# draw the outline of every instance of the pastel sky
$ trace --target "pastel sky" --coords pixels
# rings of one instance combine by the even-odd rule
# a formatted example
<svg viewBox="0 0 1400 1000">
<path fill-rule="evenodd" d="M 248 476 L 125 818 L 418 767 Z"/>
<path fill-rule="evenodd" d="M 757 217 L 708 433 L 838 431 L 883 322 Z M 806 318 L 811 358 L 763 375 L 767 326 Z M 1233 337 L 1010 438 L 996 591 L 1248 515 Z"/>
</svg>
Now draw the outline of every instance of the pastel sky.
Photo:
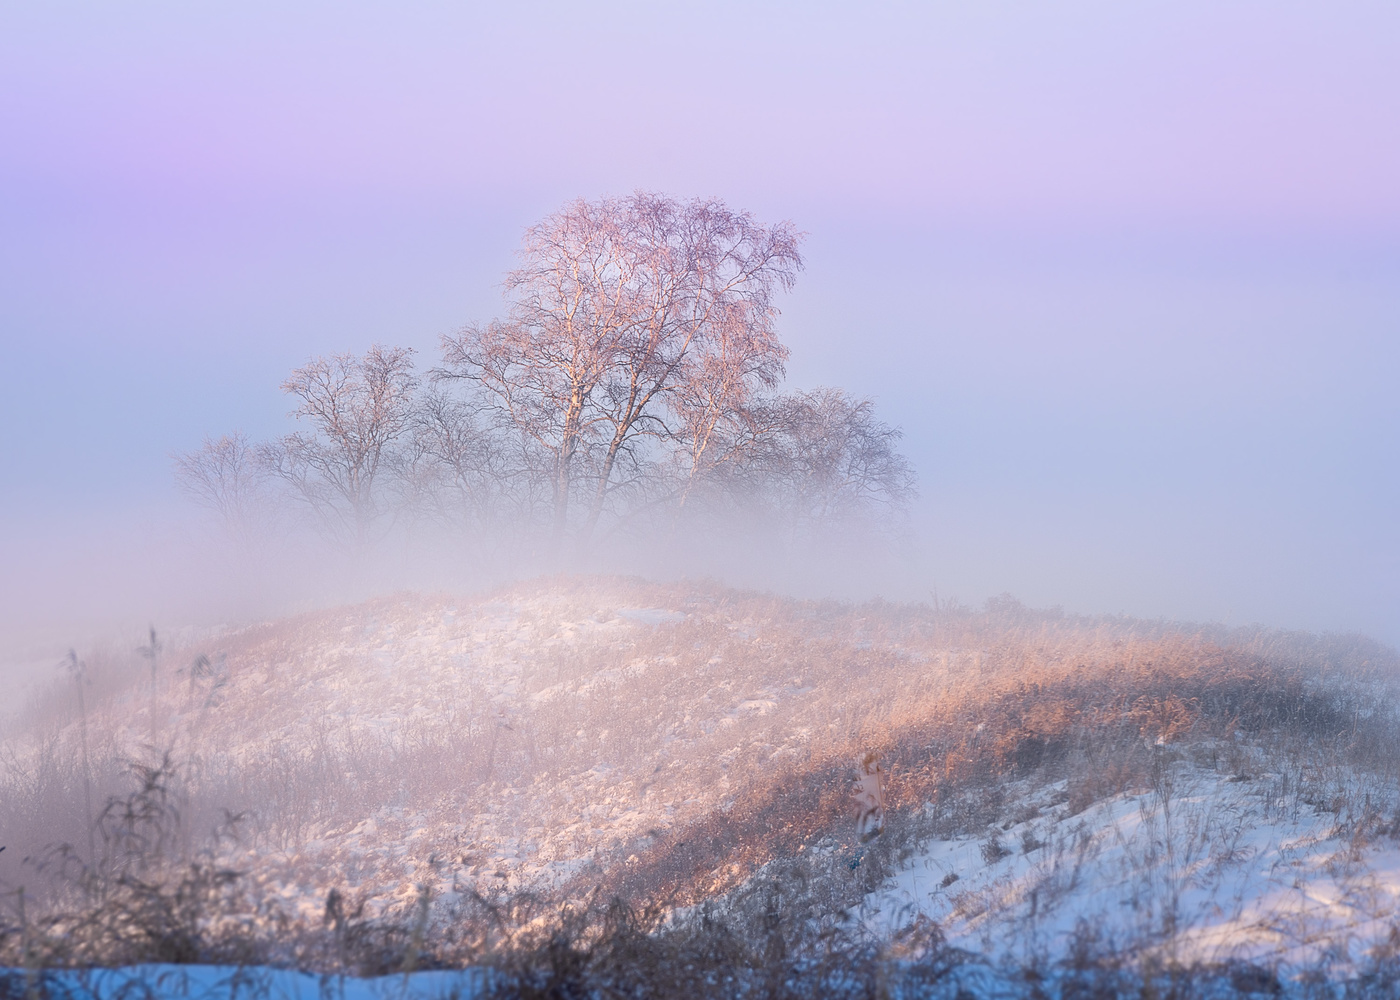
<svg viewBox="0 0 1400 1000">
<path fill-rule="evenodd" d="M 389 342 L 431 353 L 440 334 L 499 311 L 498 283 L 524 226 L 569 198 L 644 189 L 711 196 L 809 231 L 807 272 L 782 306 L 794 384 L 839 384 L 875 397 L 921 472 L 918 555 L 900 596 L 937 592 L 973 603 L 1005 590 L 1032 604 L 1400 636 L 1400 6 L 1391 1 L 768 3 L 51 3 L 0 6 L 0 335 L 7 379 L 0 405 L 0 556 L 6 629 L 120 590 L 119 615 L 180 614 L 163 589 L 189 568 L 135 569 L 177 517 L 168 456 L 235 427 L 263 436 L 288 426 L 278 381 L 311 355 Z"/>
</svg>

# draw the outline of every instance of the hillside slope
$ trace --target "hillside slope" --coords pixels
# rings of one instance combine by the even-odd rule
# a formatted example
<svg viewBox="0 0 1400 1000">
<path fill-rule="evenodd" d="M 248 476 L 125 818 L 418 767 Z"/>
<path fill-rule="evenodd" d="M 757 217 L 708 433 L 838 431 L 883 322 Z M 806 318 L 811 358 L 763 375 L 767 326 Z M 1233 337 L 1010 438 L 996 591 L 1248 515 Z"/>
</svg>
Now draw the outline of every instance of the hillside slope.
<svg viewBox="0 0 1400 1000">
<path fill-rule="evenodd" d="M 564 902 L 619 897 L 675 923 L 705 904 L 740 919 L 760 894 L 778 900 L 793 939 L 825 925 L 890 939 L 931 916 L 949 942 L 1005 963 L 1050 964 L 1077 949 L 1159 962 L 1329 965 L 1350 976 L 1395 945 L 1397 740 L 1391 700 L 1395 654 L 1362 640 L 1207 630 L 1123 619 L 1074 619 L 996 601 L 986 610 L 799 602 L 699 585 L 658 585 L 621 579 L 551 579 L 478 597 L 402 595 L 212 635 L 162 655 L 152 689 L 146 662 L 91 664 L 85 717 L 79 718 L 71 685 L 55 690 L 6 741 L 4 771 L 3 880 L 37 884 L 32 859 L 57 840 L 100 855 L 112 838 L 88 846 L 81 733 L 86 728 L 93 809 L 125 789 L 124 760 L 171 761 L 159 773 L 182 820 L 163 850 L 189 861 L 226 808 L 243 816 L 219 851 L 258 916 L 244 927 L 300 927 L 308 936 L 343 910 L 362 922 L 423 920 L 446 928 L 470 905 L 514 906 L 533 897 L 532 921 Z M 879 768 L 884 807 L 858 824 L 856 781 Z M 1302 916 L 1269 937 L 1284 910 Z M 435 962 L 464 960 L 444 942 Z"/>
</svg>

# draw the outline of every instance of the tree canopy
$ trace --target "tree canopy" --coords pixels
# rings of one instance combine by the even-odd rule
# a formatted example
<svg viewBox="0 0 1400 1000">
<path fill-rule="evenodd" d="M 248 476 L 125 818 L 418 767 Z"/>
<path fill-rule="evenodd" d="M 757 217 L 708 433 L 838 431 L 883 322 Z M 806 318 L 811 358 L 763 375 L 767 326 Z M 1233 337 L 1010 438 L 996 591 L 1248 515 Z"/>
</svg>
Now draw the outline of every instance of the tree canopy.
<svg viewBox="0 0 1400 1000">
<path fill-rule="evenodd" d="M 914 473 L 896 448 L 900 432 L 877 419 L 872 402 L 832 387 L 782 393 L 788 350 L 777 334 L 777 295 L 792 288 L 803 265 L 800 235 L 789 222 L 767 225 L 714 199 L 679 200 L 642 191 L 627 197 L 572 202 L 526 230 L 517 267 L 505 276 L 506 314 L 442 338 L 442 361 L 420 378 L 410 350 L 376 345 L 364 354 L 312 359 L 282 383 L 307 429 L 255 447 L 236 435 L 177 458 L 176 475 L 191 497 L 246 527 L 255 494 L 307 512 L 325 533 L 363 545 L 398 524 L 446 522 L 483 537 L 512 538 L 581 556 L 618 532 L 673 532 L 685 524 L 713 532 L 740 520 L 758 521 L 793 539 L 842 524 L 888 529 L 898 523 L 914 493 Z"/>
</svg>

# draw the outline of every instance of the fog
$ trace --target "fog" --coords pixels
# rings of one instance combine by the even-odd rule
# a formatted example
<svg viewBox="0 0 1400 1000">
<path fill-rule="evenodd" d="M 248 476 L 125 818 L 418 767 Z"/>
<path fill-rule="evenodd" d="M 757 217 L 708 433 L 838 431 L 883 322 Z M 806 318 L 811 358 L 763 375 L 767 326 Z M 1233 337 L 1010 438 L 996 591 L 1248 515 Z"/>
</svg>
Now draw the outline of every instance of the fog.
<svg viewBox="0 0 1400 1000">
<path fill-rule="evenodd" d="M 579 568 L 720 575 L 731 582 L 845 597 L 954 598 L 971 605 L 1005 591 L 1037 606 L 1371 634 L 1400 642 L 1400 403 L 1393 388 L 1400 370 L 1399 12 L 1384 4 L 1081 4 L 887 5 L 872 13 L 778 5 L 667 12 L 623 4 L 483 14 L 436 7 L 231 6 L 211 13 L 158 3 L 119 13 L 78 4 L 6 9 L 0 26 L 0 327 L 8 376 L 0 404 L 0 657 L 22 678 L 49 671 L 66 647 L 145 628 L 212 625 L 392 588 L 478 585 L 550 567 L 500 561 L 467 567 L 429 539 L 346 568 L 306 539 L 255 571 L 236 563 L 174 486 L 171 457 L 235 429 L 264 440 L 295 429 L 280 382 L 311 357 L 387 344 L 416 348 L 421 369 L 439 362 L 438 337 L 503 313 L 500 283 L 525 228 L 570 199 L 649 190 L 710 197 L 808 232 L 805 271 L 779 304 L 790 388 L 833 385 L 873 398 L 920 477 L 907 538 L 868 564 L 822 549 L 778 566 L 743 544 L 634 553 Z"/>
</svg>

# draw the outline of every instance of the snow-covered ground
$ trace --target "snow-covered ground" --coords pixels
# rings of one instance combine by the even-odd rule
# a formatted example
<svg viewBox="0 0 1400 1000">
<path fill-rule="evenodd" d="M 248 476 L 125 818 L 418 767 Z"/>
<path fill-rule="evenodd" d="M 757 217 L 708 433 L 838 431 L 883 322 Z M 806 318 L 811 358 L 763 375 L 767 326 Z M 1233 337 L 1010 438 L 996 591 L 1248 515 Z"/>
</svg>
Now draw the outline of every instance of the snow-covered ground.
<svg viewBox="0 0 1400 1000">
<path fill-rule="evenodd" d="M 894 940 L 921 915 L 935 921 L 949 944 L 988 959 L 964 971 L 1052 966 L 1070 954 L 1126 956 L 1181 967 L 1237 962 L 1349 978 L 1376 956 L 1400 951 L 1400 846 L 1394 781 L 1318 751 L 1295 733 L 1291 749 L 1199 728 L 1159 690 L 1139 706 L 1134 688 L 1101 698 L 1128 670 L 1146 684 L 1187 683 L 1233 668 L 1218 644 L 1153 623 L 1071 622 L 803 604 L 706 587 L 609 580 L 522 586 L 482 598 L 404 594 L 204 637 L 164 654 L 153 699 L 147 662 L 137 661 L 125 679 L 99 676 L 86 706 L 97 803 L 130 787 L 121 762 L 167 748 L 180 773 L 174 785 L 187 828 L 208 822 L 220 806 L 247 813 L 235 839 L 222 842 L 221 860 L 244 874 L 238 886 L 259 909 L 312 935 L 325 931 L 333 891 L 347 921 L 402 920 L 422 910 L 442 930 L 466 907 L 527 892 L 575 900 L 616 872 L 646 872 L 659 896 L 687 878 L 678 911 L 742 887 L 766 865 L 803 864 L 838 888 L 821 896 L 839 912 L 871 886 L 877 866 L 847 866 L 860 847 L 850 789 L 865 753 L 904 726 L 907 769 L 890 779 L 899 810 L 889 826 L 909 834 L 899 871 L 850 912 L 881 937 Z M 12 850 L 0 855 L 0 880 L 14 886 L 33 876 L 21 856 L 61 837 L 83 848 L 80 720 L 56 692 L 47 718 L 5 740 L 5 794 L 33 796 L 4 820 Z M 1080 704 L 1105 725 L 1128 726 L 1135 763 L 1121 783 L 1090 781 L 1075 760 L 1052 772 L 1078 776 L 1048 785 L 1050 770 L 991 760 L 989 746 L 1048 746 L 1079 717 Z M 479 980 L 415 976 L 335 981 L 348 998 L 461 991 Z M 1002 789 L 961 778 L 987 808 L 950 812 L 945 761 L 979 754 L 980 775 L 1031 774 Z M 227 969 L 161 969 L 129 973 L 174 984 L 163 995 L 215 995 L 244 981 Z M 260 971 L 267 995 L 327 995 L 320 977 Z M 58 834 L 12 821 L 62 805 L 69 825 Z M 714 839 L 740 828 L 747 789 L 776 789 L 734 841 Z M 795 815 L 779 796 L 807 779 L 820 786 Z M 120 971 L 87 984 L 120 995 Z M 976 830 L 955 840 L 927 839 L 949 829 Z"/>
<path fill-rule="evenodd" d="M 1288 974 L 1321 969 L 1341 979 L 1355 975 L 1376 952 L 1395 948 L 1400 930 L 1400 841 L 1375 833 L 1380 810 L 1394 816 L 1393 790 L 1349 788 L 1344 776 L 1332 790 L 1377 812 L 1367 815 L 1339 815 L 1308 806 L 1287 790 L 1282 776 L 1263 774 L 1247 779 L 1181 763 L 1165 766 L 1155 789 L 1137 794 L 1119 794 L 1073 814 L 1060 785 L 1028 790 L 1020 812 L 1035 814 L 985 837 L 929 841 L 904 864 L 894 880 L 867 899 L 865 918 L 886 934 L 923 914 L 938 922 L 951 945 L 984 955 L 999 965 L 1044 966 L 1082 948 L 1100 956 L 1135 949 L 1184 966 L 1247 963 Z"/>
<path fill-rule="evenodd" d="M 728 607 L 727 595 L 617 582 L 580 588 L 530 588 L 485 599 L 403 595 L 233 631 L 165 654 L 152 739 L 149 687 L 138 671 L 128 689 L 88 710 L 92 745 L 102 748 L 120 790 L 120 760 L 149 758 L 149 744 L 165 745 L 202 802 L 246 814 L 232 862 L 259 893 L 294 914 L 317 919 L 331 887 L 345 893 L 367 916 L 414 905 L 420 885 L 448 905 L 463 891 L 491 895 L 547 891 L 578 876 L 596 859 L 640 850 L 672 828 L 717 807 L 734 789 L 737 775 L 775 755 L 798 755 L 811 728 L 790 720 L 817 699 L 798 668 L 770 649 L 780 630 L 758 641 L 751 607 Z M 77 728 L 71 718 L 62 730 L 24 731 L 8 743 L 16 776 L 41 774 L 56 745 L 76 757 Z M 80 844 L 80 830 L 63 835 Z"/>
<path fill-rule="evenodd" d="M 372 978 L 315 975 L 292 970 L 252 967 L 153 964 L 112 969 L 64 970 L 26 973 L 23 969 L 0 970 L 0 974 L 11 981 L 12 996 L 23 996 L 40 984 L 49 1000 L 243 1000 L 471 1000 L 486 993 L 490 978 L 479 969 L 456 972 L 429 971 Z"/>
</svg>

